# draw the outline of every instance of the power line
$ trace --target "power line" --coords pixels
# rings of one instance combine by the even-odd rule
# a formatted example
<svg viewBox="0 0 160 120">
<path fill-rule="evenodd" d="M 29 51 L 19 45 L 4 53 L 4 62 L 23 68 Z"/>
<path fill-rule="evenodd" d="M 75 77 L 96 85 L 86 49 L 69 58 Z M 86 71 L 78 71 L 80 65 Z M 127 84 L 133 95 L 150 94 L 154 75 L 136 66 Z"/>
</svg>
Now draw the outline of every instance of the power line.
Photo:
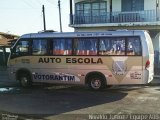
<svg viewBox="0 0 160 120">
<path fill-rule="evenodd" d="M 42 5 L 41 2 L 40 2 L 36 0 L 36 4 L 37 3 L 41 6 Z"/>
<path fill-rule="evenodd" d="M 4 11 L 9 10 L 21 10 L 19 9 L 28 10 L 35 10 L 33 9 L 38 10 L 38 8 L 23 8 L 25 7 L 21 8 L 6 8 L 8 7 L 4 8 L 1 7 L 0 10 L 6 10 Z"/>
<path fill-rule="evenodd" d="M 47 2 L 55 6 L 57 6 L 57 3 L 53 2 L 49 1 L 51 0 L 46 0 Z"/>
<path fill-rule="evenodd" d="M 52 4 L 56 4 L 57 3 L 53 2 L 53 0 L 52 1 L 52 2 L 49 0 L 45 0 Z"/>
<path fill-rule="evenodd" d="M 25 0 L 23 0 L 25 4 L 26 4 L 32 8 L 36 8 L 31 4 L 29 4 L 31 3 Z"/>
</svg>

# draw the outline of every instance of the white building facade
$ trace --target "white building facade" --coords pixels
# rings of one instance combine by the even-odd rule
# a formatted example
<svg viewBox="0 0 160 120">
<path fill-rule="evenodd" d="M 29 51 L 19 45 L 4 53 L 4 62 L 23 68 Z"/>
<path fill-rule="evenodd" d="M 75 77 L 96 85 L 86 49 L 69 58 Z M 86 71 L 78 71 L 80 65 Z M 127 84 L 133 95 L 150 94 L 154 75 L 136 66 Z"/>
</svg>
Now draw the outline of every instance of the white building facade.
<svg viewBox="0 0 160 120">
<path fill-rule="evenodd" d="M 147 30 L 148 30 L 152 38 L 155 52 L 155 61 L 156 67 L 160 68 L 160 56 L 159 58 L 160 52 L 160 0 L 70 0 L 70 22 L 69 26 L 74 28 L 76 32 L 77 31 L 104 31 L 109 30 L 126 29 Z"/>
</svg>

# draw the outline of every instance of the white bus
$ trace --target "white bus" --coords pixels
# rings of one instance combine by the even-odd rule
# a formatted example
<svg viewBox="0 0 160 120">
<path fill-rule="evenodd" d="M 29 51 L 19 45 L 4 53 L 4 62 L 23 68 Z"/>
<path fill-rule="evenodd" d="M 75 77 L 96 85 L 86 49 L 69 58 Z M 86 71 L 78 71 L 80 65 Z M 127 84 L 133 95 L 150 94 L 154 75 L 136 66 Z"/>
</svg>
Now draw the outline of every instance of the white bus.
<svg viewBox="0 0 160 120">
<path fill-rule="evenodd" d="M 119 30 L 115 31 L 91 32 L 74 32 L 66 33 L 46 32 L 26 34 L 21 36 L 19 40 L 15 44 L 11 50 L 11 53 L 9 57 L 8 62 L 9 77 L 14 80 L 19 80 L 21 85 L 25 87 L 29 86 L 33 83 L 37 82 L 48 83 L 71 84 L 76 84 L 83 85 L 87 84 L 91 88 L 97 90 L 101 89 L 108 85 L 118 85 L 141 84 L 145 84 L 150 82 L 153 78 L 154 70 L 153 66 L 154 58 L 154 54 L 153 47 L 151 39 L 149 35 L 146 31 L 138 30 Z"/>
</svg>

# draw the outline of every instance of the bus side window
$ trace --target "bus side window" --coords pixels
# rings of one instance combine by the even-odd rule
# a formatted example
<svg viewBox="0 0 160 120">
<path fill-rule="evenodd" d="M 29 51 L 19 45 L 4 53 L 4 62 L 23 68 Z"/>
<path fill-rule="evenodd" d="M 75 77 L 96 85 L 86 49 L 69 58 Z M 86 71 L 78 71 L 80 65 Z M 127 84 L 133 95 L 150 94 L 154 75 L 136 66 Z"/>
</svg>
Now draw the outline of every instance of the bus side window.
<svg viewBox="0 0 160 120">
<path fill-rule="evenodd" d="M 110 51 L 112 50 L 115 51 L 115 47 L 113 43 L 115 41 L 111 40 L 114 38 L 101 38 L 99 44 L 99 55 L 110 55 Z"/>
<path fill-rule="evenodd" d="M 28 55 L 29 53 L 29 40 L 26 40 L 20 39 L 14 48 L 13 47 L 12 57 L 21 56 Z"/>
<path fill-rule="evenodd" d="M 54 55 L 72 55 L 72 39 L 68 38 L 64 39 L 66 38 L 56 38 L 54 39 L 53 39 L 51 43 L 53 47 L 52 48 L 52 52 L 50 52 Z"/>
<path fill-rule="evenodd" d="M 109 38 L 102 38 L 100 39 L 99 50 L 99 55 L 125 55 L 125 38 L 120 38 L 116 37 L 118 38 L 114 37 L 113 38 L 111 37 Z"/>
<path fill-rule="evenodd" d="M 82 39 L 77 39 L 75 40 L 76 44 L 75 49 L 76 47 L 75 54 L 78 55 L 97 55 L 97 39 L 91 38 L 80 38 Z"/>
<path fill-rule="evenodd" d="M 140 41 L 139 37 L 128 37 L 127 44 L 127 55 L 131 55 L 132 56 L 137 55 L 141 55 L 142 54 L 142 50 Z"/>
<path fill-rule="evenodd" d="M 32 55 L 46 55 L 47 53 L 47 40 L 43 39 L 33 39 L 32 48 Z"/>
</svg>

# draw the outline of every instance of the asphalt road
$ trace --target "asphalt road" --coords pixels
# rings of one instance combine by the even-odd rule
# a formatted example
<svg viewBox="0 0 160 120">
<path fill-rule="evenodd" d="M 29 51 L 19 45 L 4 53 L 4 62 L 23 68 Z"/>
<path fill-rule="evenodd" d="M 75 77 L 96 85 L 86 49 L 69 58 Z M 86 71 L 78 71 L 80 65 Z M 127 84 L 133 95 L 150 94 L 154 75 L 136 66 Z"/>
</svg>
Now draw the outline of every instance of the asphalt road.
<svg viewBox="0 0 160 120">
<path fill-rule="evenodd" d="M 18 83 L 12 82 L 7 79 L 7 76 L 5 70 L 0 72 L 0 111 L 1 119 L 4 120 L 7 118 L 18 120 L 21 119 L 29 119 L 60 120 L 83 120 L 103 118 L 105 119 L 118 120 L 116 115 L 122 119 L 120 120 L 129 119 L 135 120 L 138 116 L 150 119 L 159 120 L 160 118 L 160 102 L 159 104 L 160 96 L 160 89 L 159 84 L 153 84 L 142 86 L 114 86 L 108 89 L 105 89 L 101 91 L 93 91 L 83 86 L 72 86 L 54 85 L 50 86 L 46 85 L 37 85 L 30 88 L 26 89 L 19 87 Z M 133 116 L 127 116 L 131 114 Z M 142 119 L 137 119 L 138 120 L 144 120 Z M 134 115 L 135 113 L 136 117 Z"/>
</svg>

